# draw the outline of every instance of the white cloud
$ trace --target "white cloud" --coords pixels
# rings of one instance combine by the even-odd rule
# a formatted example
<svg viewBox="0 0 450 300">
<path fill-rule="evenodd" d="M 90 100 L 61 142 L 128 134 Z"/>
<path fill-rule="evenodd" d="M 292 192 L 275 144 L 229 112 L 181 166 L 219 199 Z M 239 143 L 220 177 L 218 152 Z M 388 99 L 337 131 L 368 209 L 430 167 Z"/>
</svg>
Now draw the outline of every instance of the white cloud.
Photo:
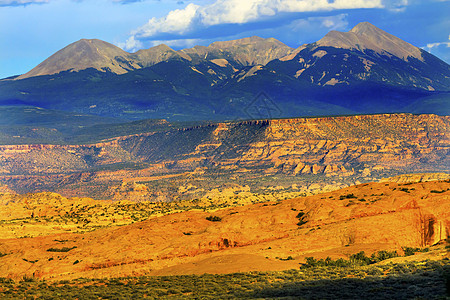
<svg viewBox="0 0 450 300">
<path fill-rule="evenodd" d="M 348 22 L 346 19 L 348 14 L 338 14 L 340 15 L 321 17 L 309 17 L 305 19 L 299 19 L 292 22 L 289 26 L 289 30 L 292 32 L 301 32 L 307 30 L 312 30 L 316 29 L 320 27 L 328 29 L 326 31 L 333 30 L 344 30 L 348 26 Z"/>
<path fill-rule="evenodd" d="M 136 40 L 134 36 L 132 36 L 124 43 L 118 43 L 118 45 L 117 46 L 123 49 L 125 49 L 129 51 L 135 51 L 142 48 L 143 46 L 143 44 L 138 40 Z"/>
<path fill-rule="evenodd" d="M 450 42 L 438 42 L 434 43 L 429 43 L 423 48 L 430 50 L 437 47 L 444 46 L 448 46 L 446 47 L 450 48 Z"/>
<path fill-rule="evenodd" d="M 178 39 L 176 40 L 154 40 L 149 43 L 151 47 L 160 45 L 161 44 L 165 44 L 170 47 L 175 48 L 189 48 L 203 43 L 205 41 L 201 39 Z"/>
<path fill-rule="evenodd" d="M 380 8 L 384 7 L 383 0 L 335 0 L 333 1 L 325 0 L 218 0 L 211 4 L 202 6 L 191 3 L 184 8 L 171 11 L 164 18 L 152 18 L 146 24 L 131 32 L 133 38 L 139 40 L 156 38 L 164 34 L 181 35 L 190 33 L 216 25 L 229 24 L 242 24 L 261 21 L 272 17 L 281 13 L 289 13 L 327 11 L 346 9 L 371 8 Z M 332 28 L 334 24 L 328 22 L 325 26 Z"/>
<path fill-rule="evenodd" d="M 182 34 L 190 29 L 196 15 L 197 10 L 201 7 L 192 3 L 182 9 L 177 9 L 169 12 L 167 16 L 159 19 L 155 18 L 150 19 L 146 24 L 136 30 L 131 33 L 141 38 L 153 36 L 159 33 L 173 33 Z"/>
<path fill-rule="evenodd" d="M 48 0 L 8 0 L 0 0 L 0 7 L 3 6 L 17 6 L 33 4 L 40 4 L 47 3 L 50 1 Z"/>
<path fill-rule="evenodd" d="M 445 47 L 450 48 L 450 33 L 447 42 L 442 42 L 428 43 L 425 47 L 421 47 L 425 50 L 430 51 L 434 48 L 437 48 L 443 46 L 447 46 Z"/>
</svg>

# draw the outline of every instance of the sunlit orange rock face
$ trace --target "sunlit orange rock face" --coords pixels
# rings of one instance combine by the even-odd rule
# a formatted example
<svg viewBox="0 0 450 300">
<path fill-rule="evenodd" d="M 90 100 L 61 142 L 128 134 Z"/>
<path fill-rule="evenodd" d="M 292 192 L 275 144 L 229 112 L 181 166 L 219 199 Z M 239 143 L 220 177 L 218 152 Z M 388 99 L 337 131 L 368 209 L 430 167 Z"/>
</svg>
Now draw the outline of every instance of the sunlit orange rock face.
<svg viewBox="0 0 450 300">
<path fill-rule="evenodd" d="M 42 191 L 51 191 L 67 196 L 93 197 L 97 199 L 132 199 L 136 201 L 160 199 L 169 202 L 173 195 L 159 195 L 162 191 L 152 189 L 148 182 L 178 174 L 203 174 L 203 181 L 207 181 L 212 171 L 216 177 L 233 172 L 237 175 L 235 182 L 245 186 L 245 180 L 252 176 L 270 176 L 279 174 L 300 180 L 306 176 L 315 176 L 332 181 L 349 183 L 374 181 L 397 174 L 424 172 L 449 172 L 450 116 L 398 114 L 371 115 L 250 121 L 205 124 L 192 127 L 175 128 L 167 124 L 167 130 L 120 137 L 90 145 L 20 145 L 0 146 L 0 183 L 7 184 L 10 189 L 20 193 Z M 175 175 L 173 182 L 175 189 L 180 185 Z M 133 181 L 148 187 L 132 185 Z"/>
<path fill-rule="evenodd" d="M 34 238 L 6 239 L 0 240 L 0 252 L 7 255 L 0 257 L 0 277 L 20 278 L 25 275 L 51 279 L 86 277 L 111 277 L 148 274 L 157 275 L 165 274 L 222 273 L 256 270 L 277 270 L 297 268 L 306 256 L 323 257 L 330 256 L 335 258 L 362 251 L 368 254 L 381 250 L 401 250 L 401 246 L 422 247 L 434 245 L 448 238 L 450 230 L 450 182 L 446 180 L 414 183 L 398 183 L 388 182 L 363 184 L 327 193 L 307 197 L 228 208 L 211 212 L 189 211 L 153 218 L 126 226 L 105 228 L 82 234 L 53 234 Z M 290 256 L 293 260 L 283 260 Z"/>
</svg>

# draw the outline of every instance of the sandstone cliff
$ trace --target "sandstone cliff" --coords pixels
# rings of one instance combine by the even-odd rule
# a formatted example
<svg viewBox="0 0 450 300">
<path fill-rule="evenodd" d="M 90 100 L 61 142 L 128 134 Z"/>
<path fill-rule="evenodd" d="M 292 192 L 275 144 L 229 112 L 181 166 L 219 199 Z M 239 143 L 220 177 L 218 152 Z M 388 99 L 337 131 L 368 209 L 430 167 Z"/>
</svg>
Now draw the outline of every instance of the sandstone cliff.
<svg viewBox="0 0 450 300">
<path fill-rule="evenodd" d="M 123 182 L 135 181 L 146 186 L 147 190 L 166 193 L 160 197 L 150 192 L 143 201 L 155 196 L 165 202 L 176 198 L 178 187 L 187 184 L 190 179 L 203 182 L 203 190 L 210 190 L 218 186 L 205 186 L 206 179 L 231 179 L 242 186 L 249 185 L 253 191 L 269 185 L 257 185 L 256 180 L 249 181 L 253 177 L 273 179 L 270 184 L 289 186 L 296 184 L 306 187 L 315 182 L 333 185 L 340 183 L 349 185 L 365 181 L 372 181 L 398 174 L 424 172 L 449 172 L 450 118 L 445 116 L 427 115 L 393 114 L 313 118 L 304 118 L 216 123 L 175 129 L 169 126 L 165 130 L 121 137 L 95 144 L 75 146 L 39 145 L 0 146 L 0 181 L 18 192 L 45 191 L 56 191 L 68 196 L 94 196 L 101 199 L 127 197 L 126 188 L 120 188 Z M 162 186 L 154 186 L 159 181 Z M 76 191 L 70 195 L 66 191 Z"/>
</svg>

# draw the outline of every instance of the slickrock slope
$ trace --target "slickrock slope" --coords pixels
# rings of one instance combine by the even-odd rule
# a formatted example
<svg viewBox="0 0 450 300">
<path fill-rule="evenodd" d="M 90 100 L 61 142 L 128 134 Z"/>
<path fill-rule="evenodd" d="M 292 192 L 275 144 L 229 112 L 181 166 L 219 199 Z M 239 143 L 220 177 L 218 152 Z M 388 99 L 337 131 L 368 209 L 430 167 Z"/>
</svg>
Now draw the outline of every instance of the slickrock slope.
<svg viewBox="0 0 450 300">
<path fill-rule="evenodd" d="M 189 183 L 197 186 L 200 197 L 207 191 L 217 187 L 206 185 L 207 181 L 213 183 L 220 177 L 243 186 L 250 185 L 251 192 L 267 186 L 251 178 L 274 178 L 273 184 L 284 187 L 296 185 L 307 187 L 316 182 L 338 186 L 340 182 L 349 185 L 364 181 L 376 181 L 389 176 L 414 172 L 449 172 L 450 118 L 445 116 L 427 115 L 393 114 L 336 117 L 287 119 L 216 123 L 175 129 L 170 127 L 149 133 L 120 137 L 97 144 L 76 146 L 40 145 L 0 146 L 0 181 L 16 192 L 53 191 L 68 196 L 86 196 L 100 199 L 113 198 L 117 200 L 130 196 L 130 191 L 141 195 L 135 199 L 169 201 L 177 197 L 179 187 Z M 131 182 L 145 185 L 139 187 Z M 157 196 L 156 192 L 167 194 Z M 197 184 L 190 182 L 197 179 Z M 159 181 L 162 186 L 155 186 Z"/>
<path fill-rule="evenodd" d="M 335 258 L 362 251 L 368 254 L 380 250 L 401 250 L 402 246 L 421 247 L 434 245 L 448 238 L 450 230 L 450 184 L 448 180 L 405 184 L 389 183 L 368 183 L 314 196 L 228 208 L 212 212 L 190 211 L 153 218 L 126 226 L 106 228 L 83 234 L 59 234 L 34 238 L 8 239 L 0 240 L 0 252 L 7 255 L 0 257 L 0 277 L 20 278 L 24 275 L 52 279 L 87 277 L 111 277 L 148 274 L 224 273 L 253 270 L 275 270 L 295 268 L 308 256 L 321 257 L 331 256 Z M 439 258 L 448 254 L 440 251 Z M 207 220 L 208 216 L 216 219 Z"/>
</svg>

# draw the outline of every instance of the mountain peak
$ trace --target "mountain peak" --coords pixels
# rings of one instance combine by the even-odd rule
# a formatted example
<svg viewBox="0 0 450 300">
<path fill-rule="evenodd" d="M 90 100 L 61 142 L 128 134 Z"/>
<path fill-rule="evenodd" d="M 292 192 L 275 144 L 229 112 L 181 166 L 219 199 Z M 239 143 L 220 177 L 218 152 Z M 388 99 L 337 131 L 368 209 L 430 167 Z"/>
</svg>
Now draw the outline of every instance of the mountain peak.
<svg viewBox="0 0 450 300">
<path fill-rule="evenodd" d="M 274 38 L 264 38 L 257 36 L 250 36 L 252 37 L 248 37 L 234 40 L 226 41 L 218 41 L 213 43 L 209 45 L 209 47 L 225 49 L 230 48 L 241 46 L 253 45 L 257 46 L 268 45 L 275 45 L 281 47 L 288 47 L 288 46 Z"/>
<path fill-rule="evenodd" d="M 352 49 L 361 50 L 359 51 L 371 50 L 384 55 L 391 55 L 396 56 L 407 61 L 409 56 L 423 61 L 422 53 L 420 49 L 388 33 L 368 22 L 363 22 L 358 24 L 348 32 L 331 31 L 323 38 L 316 43 L 317 46 L 333 47 L 337 48 Z"/>
<path fill-rule="evenodd" d="M 190 57 L 182 53 L 176 51 L 164 44 L 161 44 L 148 49 L 143 49 L 138 51 L 134 54 L 139 60 L 144 67 L 148 67 L 156 64 L 160 62 L 175 58 L 182 58 L 190 61 Z"/>
<path fill-rule="evenodd" d="M 55 53 L 29 72 L 18 77 L 17 79 L 22 79 L 36 76 L 56 74 L 60 72 L 69 70 L 76 71 L 92 68 L 102 71 L 109 69 L 110 71 L 118 74 L 122 74 L 134 69 L 139 68 L 139 66 L 133 62 L 128 60 L 130 54 L 116 46 L 101 40 L 95 39 L 82 39 L 69 45 Z"/>
<path fill-rule="evenodd" d="M 357 34 L 362 34 L 366 32 L 372 32 L 372 33 L 382 30 L 372 24 L 368 22 L 363 22 L 359 23 L 350 30 L 350 32 L 353 32 Z"/>
<path fill-rule="evenodd" d="M 233 55 L 237 61 L 243 65 L 251 66 L 258 65 L 266 65 L 269 61 L 283 57 L 291 53 L 294 49 L 277 40 L 274 38 L 263 38 L 255 36 L 245 38 L 227 41 L 221 41 L 213 43 L 207 47 L 208 49 L 223 50 L 233 53 Z"/>
</svg>

